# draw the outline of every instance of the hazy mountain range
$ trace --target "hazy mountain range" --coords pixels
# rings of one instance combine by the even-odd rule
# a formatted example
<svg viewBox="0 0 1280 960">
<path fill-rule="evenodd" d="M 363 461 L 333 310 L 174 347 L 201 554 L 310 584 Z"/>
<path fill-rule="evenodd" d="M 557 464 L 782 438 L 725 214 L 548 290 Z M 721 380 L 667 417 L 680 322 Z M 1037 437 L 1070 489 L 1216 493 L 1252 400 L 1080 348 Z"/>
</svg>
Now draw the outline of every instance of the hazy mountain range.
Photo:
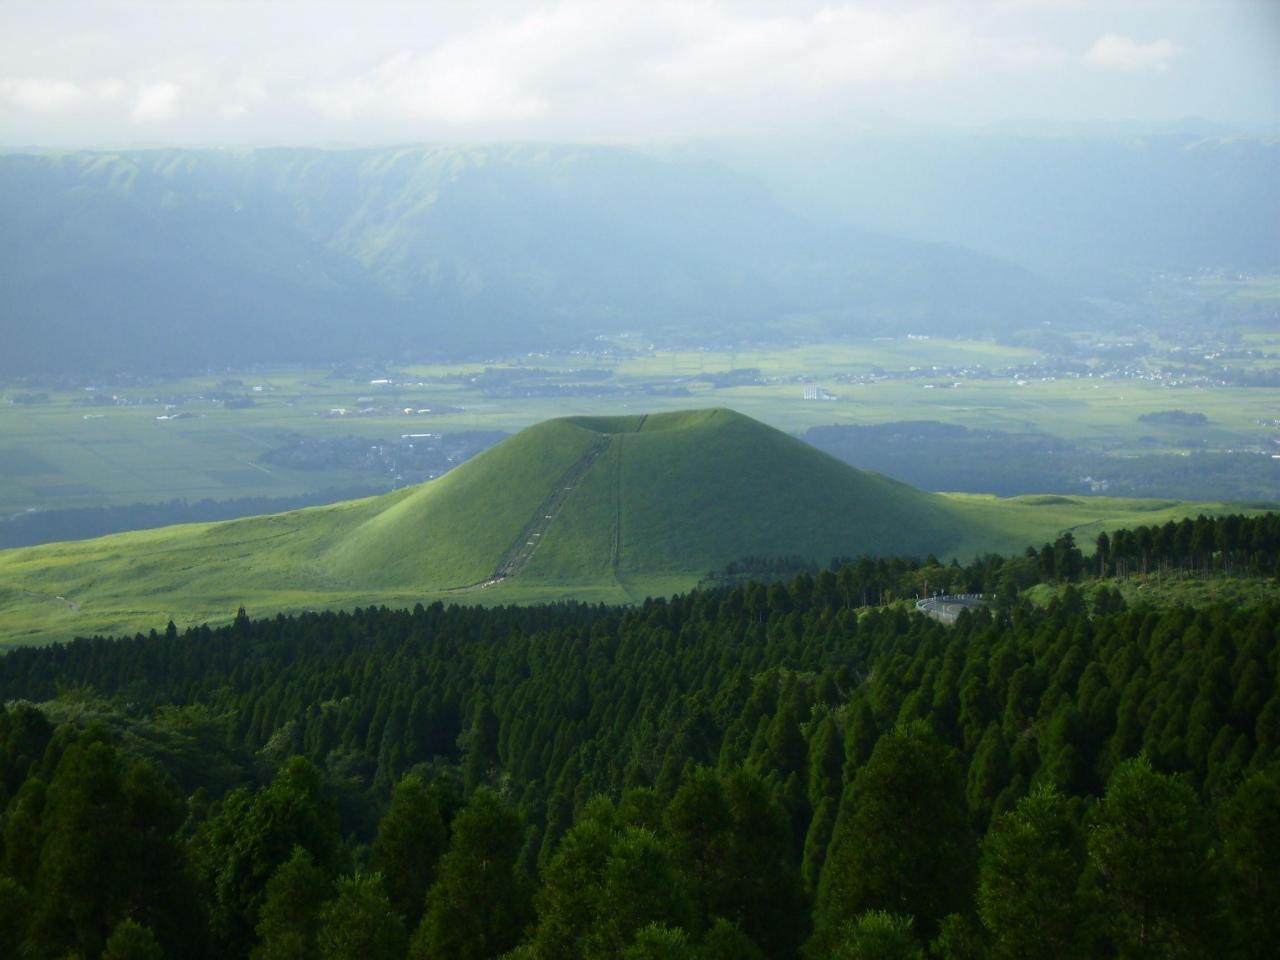
<svg viewBox="0 0 1280 960">
<path fill-rule="evenodd" d="M 640 150 L 600 147 L 417 147 L 370 149 L 158 150 L 0 155 L 0 319 L 6 335 L 0 373 L 245 363 L 473 356 L 589 343 L 596 335 L 629 332 L 675 344 L 916 332 L 984 336 L 1095 319 L 1082 297 L 1157 269 L 1280 269 L 1276 224 L 1280 222 L 1280 141 L 1274 139 L 957 137 L 871 137 L 813 147 Z"/>
<path fill-rule="evenodd" d="M 1083 308 L 1070 295 L 1017 266 L 952 246 L 894 239 L 840 227 L 818 226 L 777 202 L 759 182 L 707 161 L 666 161 L 610 148 L 440 148 L 370 150 L 152 151 L 0 156 L 0 277 L 7 344 L 0 365 L 5 372 L 375 357 L 451 356 L 580 344 L 600 334 L 630 331 L 672 342 L 878 333 L 888 326 L 919 331 L 989 334 L 1076 317 Z"/>
<path fill-rule="evenodd" d="M 1186 122 L 1183 129 L 1158 132 L 1120 127 L 1110 131 L 1060 129 L 1040 135 L 919 132 L 881 133 L 811 144 L 802 152 L 780 144 L 707 145 L 683 150 L 680 155 L 712 157 L 760 177 L 790 207 L 819 222 L 955 244 L 1011 261 L 1092 294 L 1146 283 L 1151 273 L 1214 270 L 1276 272 L 1280 264 L 1280 135 L 1235 135 L 1204 123 Z"/>
</svg>

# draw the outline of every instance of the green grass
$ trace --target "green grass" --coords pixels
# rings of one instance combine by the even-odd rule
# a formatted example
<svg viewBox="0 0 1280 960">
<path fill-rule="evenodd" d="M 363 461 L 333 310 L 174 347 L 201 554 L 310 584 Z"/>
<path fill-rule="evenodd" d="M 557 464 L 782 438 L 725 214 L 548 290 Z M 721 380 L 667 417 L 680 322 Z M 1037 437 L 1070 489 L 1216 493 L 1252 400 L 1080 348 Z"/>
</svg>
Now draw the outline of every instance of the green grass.
<svg viewBox="0 0 1280 960">
<path fill-rule="evenodd" d="M 1072 529 L 1085 547 L 1100 530 L 1230 509 L 1228 504 L 1049 496 L 1011 498 L 927 494 L 875 474 L 859 472 L 795 439 L 732 411 L 715 409 L 643 416 L 562 418 L 525 430 L 430 484 L 360 501 L 223 523 L 190 525 L 0 552 L 0 646 L 51 641 L 89 632 L 123 632 L 230 619 L 241 604 L 255 614 L 382 604 L 405 606 L 432 599 L 485 604 L 573 598 L 596 602 L 624 602 L 690 589 L 704 573 L 746 556 L 805 556 L 823 564 L 835 556 L 868 553 L 969 558 L 981 552 L 1016 552 Z M 519 574 L 493 586 L 479 587 L 576 465 L 592 450 L 600 450 L 545 527 L 545 539 Z"/>
<path fill-rule="evenodd" d="M 572 494 L 549 537 L 526 571 L 531 579 L 581 582 L 608 566 L 615 551 L 614 573 L 624 581 L 694 577 L 747 555 L 804 555 L 824 563 L 835 555 L 862 553 L 949 551 L 975 532 L 946 501 L 876 475 L 859 472 L 791 437 L 730 410 L 716 409 L 637 418 L 576 418 L 564 425 L 608 436 L 610 447 Z"/>
<path fill-rule="evenodd" d="M 189 404 L 184 408 L 198 415 L 190 420 L 157 421 L 163 406 L 97 408 L 74 406 L 75 394 L 54 394 L 49 403 L 29 406 L 0 404 L 0 511 L 109 505 L 185 498 L 190 500 L 295 495 L 317 486 L 349 486 L 368 480 L 354 471 L 336 471 L 319 483 L 315 474 L 257 462 L 262 454 L 280 443 L 285 432 L 297 426 L 306 431 L 315 418 L 275 400 L 251 410 L 226 410 L 211 404 Z"/>
<path fill-rule="evenodd" d="M 1118 589 L 1128 606 L 1155 608 L 1184 607 L 1200 609 L 1216 605 L 1226 605 L 1234 607 L 1255 606 L 1280 600 L 1280 583 L 1272 578 L 1247 578 L 1215 576 L 1205 579 L 1153 575 L 1144 578 L 1138 577 L 1081 584 L 1087 598 L 1100 586 Z M 1043 606 L 1063 594 L 1066 588 L 1063 584 L 1039 584 L 1027 593 L 1033 602 Z"/>
<path fill-rule="evenodd" d="M 464 378 L 484 370 L 486 364 L 416 366 L 400 371 L 413 377 L 404 387 L 372 386 L 367 379 L 328 379 L 325 371 L 292 370 L 244 373 L 238 392 L 254 396 L 257 407 L 229 410 L 209 401 L 190 400 L 182 407 L 193 419 L 159 421 L 164 396 L 205 394 L 218 388 L 222 374 L 171 381 L 158 386 L 105 389 L 140 405 L 99 407 L 80 405 L 87 392 L 49 389 L 49 403 L 27 406 L 0 402 L 0 515 L 23 510 L 114 505 L 165 500 L 297 495 L 317 489 L 371 484 L 377 478 L 356 470 L 302 471 L 262 462 L 260 457 L 292 433 L 314 438 L 358 437 L 393 441 L 404 433 L 487 429 L 513 432 L 550 418 L 596 414 L 604 403 L 621 414 L 725 405 L 791 433 L 826 424 L 872 424 L 896 420 L 935 419 L 981 429 L 1048 431 L 1093 449 L 1137 453 L 1191 451 L 1203 440 L 1209 449 L 1257 448 L 1271 433 L 1257 421 L 1280 420 L 1280 389 L 1171 387 L 1154 381 L 1075 379 L 1016 381 L 942 375 L 842 385 L 836 376 L 865 374 L 877 367 L 896 372 L 979 364 L 989 370 L 1031 363 L 1039 353 L 986 342 L 900 339 L 736 351 L 653 351 L 633 345 L 610 356 L 533 356 L 488 365 L 526 371 L 536 368 L 563 372 L 551 380 L 573 382 L 571 371 L 587 366 L 609 371 L 605 383 L 623 391 L 606 401 L 590 396 L 490 397 Z M 366 396 L 387 407 L 454 408 L 446 414 L 327 417 L 332 408 L 358 409 Z M 1171 409 L 1205 412 L 1211 422 L 1203 429 L 1140 422 L 1139 414 Z M 721 389 L 695 377 L 736 368 L 757 367 L 767 383 Z M 840 397 L 832 401 L 804 401 L 800 375 L 815 380 Z M 686 396 L 655 396 L 650 390 L 677 386 Z M 39 387 L 0 390 L 6 400 Z M 1275 350 L 1269 339 L 1250 344 Z"/>
<path fill-rule="evenodd" d="M 1093 496 L 1023 496 L 1004 498 L 989 495 L 950 493 L 943 495 L 988 535 L 988 541 L 970 543 L 971 551 L 966 557 L 985 552 L 1007 553 L 1028 545 L 1040 546 L 1065 532 L 1071 532 L 1082 549 L 1090 553 L 1099 533 L 1120 528 L 1162 524 L 1201 514 L 1214 515 L 1237 512 L 1251 514 L 1280 509 L 1280 504 L 1241 504 L 1218 501 L 1191 501 L 1139 499 Z"/>
</svg>

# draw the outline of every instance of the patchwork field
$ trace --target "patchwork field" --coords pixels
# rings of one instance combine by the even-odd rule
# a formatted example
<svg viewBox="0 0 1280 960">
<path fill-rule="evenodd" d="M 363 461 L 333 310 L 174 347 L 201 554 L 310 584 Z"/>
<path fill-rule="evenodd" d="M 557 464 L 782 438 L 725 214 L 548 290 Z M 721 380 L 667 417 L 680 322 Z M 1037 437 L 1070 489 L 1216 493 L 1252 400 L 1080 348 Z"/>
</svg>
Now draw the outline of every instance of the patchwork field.
<svg viewBox="0 0 1280 960">
<path fill-rule="evenodd" d="M 343 371 L 277 370 L 218 374 L 149 384 L 9 385 L 0 390 L 0 517 L 23 511 L 164 501 L 295 495 L 324 488 L 359 486 L 393 489 L 395 445 L 412 442 L 411 434 L 488 430 L 513 432 L 550 417 L 728 406 L 791 433 L 824 424 L 867 424 L 920 419 L 1012 432 L 1043 431 L 1116 455 L 1218 451 L 1280 452 L 1280 388 L 1214 385 L 1203 378 L 1173 377 L 1119 369 L 1094 376 L 1065 371 L 1039 351 L 973 341 L 902 339 L 773 349 L 662 351 L 628 341 L 605 344 L 592 354 L 526 356 L 517 360 Z M 392 445 L 384 469 L 335 464 L 311 471 L 264 460 L 269 452 L 303 437 L 320 440 L 352 437 Z M 1169 410 L 1203 413 L 1208 422 L 1200 426 L 1140 421 L 1140 415 Z M 1255 330 L 1249 342 L 1268 355 L 1275 337 Z"/>
<path fill-rule="evenodd" d="M 1280 385 L 1271 384 L 1280 365 L 1280 333 L 1262 320 L 1241 328 L 1231 346 L 1149 343 L 1140 351 L 1099 341 L 1087 363 L 1062 361 L 1044 350 L 981 341 L 904 338 L 743 349 L 659 349 L 631 337 L 599 342 L 592 351 L 433 365 L 358 365 L 337 369 L 258 369 L 143 382 L 35 381 L 0 385 L 0 522 L 23 513 L 163 502 L 293 497 L 344 487 L 391 492 L 448 469 L 478 446 L 431 468 L 402 466 L 411 447 L 480 430 L 513 433 L 550 418 L 651 413 L 726 406 L 791 434 L 824 425 L 867 425 L 921 419 L 1004 433 L 1044 433 L 1109 457 L 1135 459 L 1221 452 L 1249 458 L 1251 485 L 1267 496 L 1242 504 L 1077 496 L 1079 481 L 1022 498 L 953 493 L 946 501 L 958 535 L 939 540 L 938 554 L 966 559 L 981 551 L 1013 552 L 1072 530 L 1086 549 L 1101 529 L 1161 522 L 1190 514 L 1265 509 L 1280 482 Z M 487 604 L 567 598 L 626 602 L 687 589 L 727 554 L 705 555 L 706 566 L 664 571 L 661 564 L 604 570 L 600 545 L 580 536 L 571 549 L 544 551 L 525 576 L 477 587 L 492 572 L 494 547 L 459 577 L 369 579 L 350 572 L 390 561 L 376 550 L 360 552 L 345 575 L 317 567 L 313 555 L 377 500 L 364 500 L 307 522 L 308 536 L 291 542 L 285 534 L 311 510 L 228 524 L 196 524 L 122 534 L 81 544 L 0 552 L 0 645 L 45 642 L 87 632 L 118 632 L 230 619 L 240 604 L 257 613 L 383 603 L 401 606 L 438 598 Z M 432 521 L 448 543 L 478 543 L 473 516 L 458 504 Z M 579 533 L 617 522 L 599 497 L 593 507 L 556 522 Z M 1279 286 L 1222 282 L 1220 296 L 1274 304 Z M 619 441 L 584 483 L 604 490 L 628 442 Z M 343 457 L 281 457 L 308 447 L 342 446 Z M 1190 419 L 1140 417 L 1169 410 L 1204 416 Z M 503 494 L 483 491 L 475 495 L 492 507 Z M 584 576 L 593 563 L 608 576 Z"/>
</svg>

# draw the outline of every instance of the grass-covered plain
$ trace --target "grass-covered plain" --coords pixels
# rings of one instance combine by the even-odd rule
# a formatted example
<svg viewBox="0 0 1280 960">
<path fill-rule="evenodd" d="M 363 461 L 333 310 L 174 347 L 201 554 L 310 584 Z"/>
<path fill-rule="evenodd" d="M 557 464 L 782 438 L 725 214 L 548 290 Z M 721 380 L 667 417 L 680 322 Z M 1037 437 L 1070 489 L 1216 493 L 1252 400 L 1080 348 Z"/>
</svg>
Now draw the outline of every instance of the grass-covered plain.
<svg viewBox="0 0 1280 960">
<path fill-rule="evenodd" d="M 263 454 L 293 435 L 317 438 L 357 437 L 396 442 L 403 434 L 487 429 L 513 432 L 549 418 L 610 412 L 623 414 L 725 405 L 791 433 L 826 424 L 871 424 L 899 420 L 932 420 L 1005 431 L 1039 430 L 1111 453 L 1265 449 L 1280 418 L 1280 389 L 1181 385 L 1163 379 L 1038 377 L 1039 351 L 980 341 L 898 339 L 765 349 L 664 351 L 628 341 L 604 345 L 594 354 L 542 355 L 475 363 L 428 365 L 334 376 L 329 370 L 276 370 L 237 374 L 242 385 L 226 388 L 227 372 L 143 386 L 103 386 L 97 391 L 11 385 L 0 390 L 0 516 L 26 510 L 258 496 L 288 496 L 385 480 L 348 467 L 308 472 L 261 461 Z M 1172 408 L 1204 413 L 1210 422 L 1202 428 L 1139 421 L 1140 415 Z M 717 386 L 713 378 L 741 368 L 759 370 L 760 383 Z M 207 397 L 226 390 L 253 398 L 253 407 L 231 410 Z M 512 378 L 516 389 L 495 391 L 484 379 L 486 369 Z M 838 399 L 806 400 L 803 381 L 819 384 Z M 100 395 L 119 397 L 130 405 L 85 403 Z M 885 370 L 888 378 L 847 384 L 842 379 L 864 377 Z M 12 402 L 30 394 L 46 394 L 46 401 L 28 404 Z M 177 411 L 188 418 L 159 420 Z"/>
<path fill-rule="evenodd" d="M 503 442 L 435 481 L 374 498 L 239 521 L 190 525 L 0 552 L 0 645 L 40 643 L 93 632 L 123 632 L 230 619 L 241 604 L 257 615 L 306 609 L 411 604 L 434 599 L 487 604 L 562 599 L 623 602 L 690 589 L 703 574 L 744 556 L 801 556 L 820 562 L 866 553 L 969 558 L 984 551 L 1013 552 L 1071 529 L 1085 545 L 1101 530 L 1229 509 L 1229 504 L 1050 496 L 1010 498 L 929 495 L 878 475 L 858 471 L 795 439 L 730 410 L 712 409 L 643 416 L 569 418 L 543 423 Z M 486 585 L 507 554 L 542 522 L 538 548 L 506 579 Z"/>
</svg>

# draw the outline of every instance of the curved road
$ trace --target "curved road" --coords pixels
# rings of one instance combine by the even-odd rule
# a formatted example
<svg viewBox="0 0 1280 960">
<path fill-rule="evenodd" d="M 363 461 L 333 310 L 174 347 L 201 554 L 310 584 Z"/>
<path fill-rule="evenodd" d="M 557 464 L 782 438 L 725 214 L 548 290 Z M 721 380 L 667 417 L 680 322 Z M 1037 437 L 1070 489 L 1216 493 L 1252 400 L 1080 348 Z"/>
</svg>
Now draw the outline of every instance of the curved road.
<svg viewBox="0 0 1280 960">
<path fill-rule="evenodd" d="M 976 609 L 986 605 L 987 601 L 982 594 L 966 594 L 964 595 L 947 595 L 918 600 L 915 605 L 917 610 L 944 623 L 954 623 L 962 610 L 967 609 Z"/>
</svg>

